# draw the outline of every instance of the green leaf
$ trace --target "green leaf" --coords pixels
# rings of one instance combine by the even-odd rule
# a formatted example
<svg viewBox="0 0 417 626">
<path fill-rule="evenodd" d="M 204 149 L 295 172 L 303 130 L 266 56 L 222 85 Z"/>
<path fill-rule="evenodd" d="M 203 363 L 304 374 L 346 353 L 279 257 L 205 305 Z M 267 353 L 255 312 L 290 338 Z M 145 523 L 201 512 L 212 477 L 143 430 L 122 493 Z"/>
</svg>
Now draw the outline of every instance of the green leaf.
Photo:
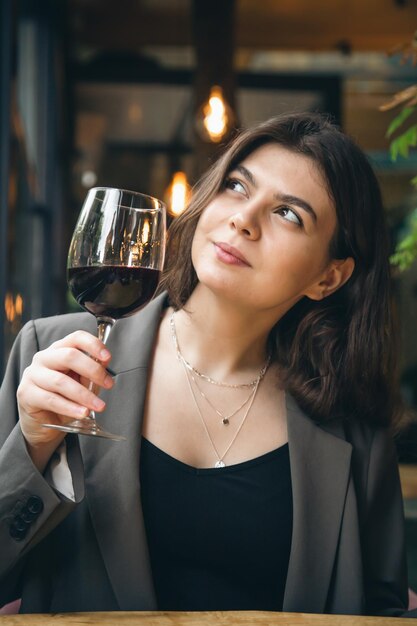
<svg viewBox="0 0 417 626">
<path fill-rule="evenodd" d="M 403 123 L 407 119 L 408 119 L 416 109 L 416 107 L 405 107 L 391 122 L 387 130 L 386 137 L 390 137 Z"/>
<path fill-rule="evenodd" d="M 390 260 L 391 264 L 399 268 L 400 271 L 404 271 L 410 268 L 417 258 L 417 222 L 414 215 L 410 221 L 409 231 L 403 239 L 397 244 L 396 249 L 393 255 L 391 255 Z"/>
<path fill-rule="evenodd" d="M 390 264 L 397 267 L 401 272 L 405 271 L 410 268 L 413 264 L 415 260 L 416 256 L 412 252 L 408 251 L 404 251 L 402 252 L 394 253 L 390 258 Z"/>
<path fill-rule="evenodd" d="M 399 155 L 407 159 L 410 147 L 415 147 L 417 144 L 417 125 L 413 125 L 406 131 L 391 142 L 390 147 L 390 152 L 391 158 L 394 162 Z"/>
</svg>

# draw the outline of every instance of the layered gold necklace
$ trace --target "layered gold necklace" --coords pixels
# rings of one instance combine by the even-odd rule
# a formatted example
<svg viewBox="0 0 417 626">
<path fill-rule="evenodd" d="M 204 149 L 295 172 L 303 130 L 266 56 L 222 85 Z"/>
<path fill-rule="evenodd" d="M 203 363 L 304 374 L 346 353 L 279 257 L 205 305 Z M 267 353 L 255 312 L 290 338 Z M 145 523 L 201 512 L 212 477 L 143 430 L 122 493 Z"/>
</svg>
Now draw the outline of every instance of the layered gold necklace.
<svg viewBox="0 0 417 626">
<path fill-rule="evenodd" d="M 176 331 L 174 313 L 171 314 L 170 320 L 171 334 L 178 359 L 182 365 L 194 404 L 203 426 L 217 459 L 215 463 L 214 467 L 219 468 L 225 467 L 224 459 L 230 449 L 235 441 L 247 418 L 253 404 L 261 381 L 265 375 L 270 363 L 270 358 L 269 356 L 255 379 L 247 383 L 233 384 L 215 380 L 199 371 L 190 364 L 183 356 L 180 349 Z M 236 432 L 224 451 L 220 453 L 211 436 L 206 422 L 196 396 L 195 390 L 197 390 L 201 397 L 221 419 L 223 425 L 228 426 L 231 418 L 235 416 L 246 407 Z M 198 384 L 197 379 L 198 378 L 210 384 L 235 390 L 240 389 L 249 388 L 249 393 L 242 403 L 234 410 L 230 413 L 226 415 L 215 406 Z"/>
</svg>

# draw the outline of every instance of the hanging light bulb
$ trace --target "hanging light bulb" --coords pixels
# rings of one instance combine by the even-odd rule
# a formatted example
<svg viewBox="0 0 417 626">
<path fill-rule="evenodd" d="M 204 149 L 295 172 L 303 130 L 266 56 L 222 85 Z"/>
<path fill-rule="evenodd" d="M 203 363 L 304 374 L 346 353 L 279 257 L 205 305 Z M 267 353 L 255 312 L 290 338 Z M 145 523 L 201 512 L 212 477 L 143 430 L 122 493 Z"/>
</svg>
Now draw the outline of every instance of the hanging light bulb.
<svg viewBox="0 0 417 626">
<path fill-rule="evenodd" d="M 189 195 L 189 187 L 185 173 L 181 171 L 177 171 L 174 175 L 168 189 L 168 205 L 170 213 L 175 217 L 179 216 L 184 210 L 188 201 Z"/>
<path fill-rule="evenodd" d="M 197 129 L 201 137 L 206 141 L 217 143 L 221 141 L 229 132 L 234 122 L 234 116 L 230 107 L 224 99 L 221 87 L 214 85 L 211 89 L 208 101 L 200 107 L 196 117 Z"/>
<path fill-rule="evenodd" d="M 148 219 L 146 219 L 143 224 L 143 227 L 141 235 L 141 240 L 143 245 L 145 245 L 148 243 L 150 231 L 150 223 Z"/>
</svg>

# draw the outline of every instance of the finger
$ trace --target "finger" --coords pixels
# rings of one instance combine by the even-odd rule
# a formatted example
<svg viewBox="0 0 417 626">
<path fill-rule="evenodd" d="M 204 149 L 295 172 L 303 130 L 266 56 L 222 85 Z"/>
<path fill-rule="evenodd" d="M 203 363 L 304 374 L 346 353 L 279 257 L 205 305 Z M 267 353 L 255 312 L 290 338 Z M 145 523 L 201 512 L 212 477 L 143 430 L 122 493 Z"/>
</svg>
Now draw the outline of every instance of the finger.
<svg viewBox="0 0 417 626">
<path fill-rule="evenodd" d="M 89 412 L 87 408 L 60 395 L 40 388 L 33 388 L 31 395 L 31 400 L 30 404 L 23 406 L 23 410 L 33 419 L 39 422 L 42 421 L 55 423 L 57 419 L 63 422 L 71 419 L 87 417 Z"/>
<path fill-rule="evenodd" d="M 78 349 L 73 347 L 54 347 L 36 354 L 33 361 L 33 371 L 40 367 L 61 372 L 73 372 L 78 376 L 87 378 L 95 384 L 105 388 L 110 389 L 114 384 L 113 380 L 102 363 L 98 362 Z"/>
<path fill-rule="evenodd" d="M 29 397 L 31 406 L 37 406 L 33 401 L 33 390 L 40 389 L 48 393 L 53 397 L 57 395 L 75 403 L 83 407 L 87 407 L 92 410 L 101 411 L 105 408 L 105 402 L 91 391 L 71 377 L 59 371 L 49 370 L 45 368 L 37 368 L 31 373 L 30 380 L 32 384 Z M 43 409 L 56 412 L 48 406 L 42 405 Z"/>
<path fill-rule="evenodd" d="M 75 347 L 89 354 L 95 359 L 97 359 L 103 362 L 108 362 L 111 358 L 111 354 L 102 341 L 90 333 L 80 330 L 78 330 L 55 342 L 50 346 L 62 347 L 60 346 L 71 347 Z"/>
</svg>

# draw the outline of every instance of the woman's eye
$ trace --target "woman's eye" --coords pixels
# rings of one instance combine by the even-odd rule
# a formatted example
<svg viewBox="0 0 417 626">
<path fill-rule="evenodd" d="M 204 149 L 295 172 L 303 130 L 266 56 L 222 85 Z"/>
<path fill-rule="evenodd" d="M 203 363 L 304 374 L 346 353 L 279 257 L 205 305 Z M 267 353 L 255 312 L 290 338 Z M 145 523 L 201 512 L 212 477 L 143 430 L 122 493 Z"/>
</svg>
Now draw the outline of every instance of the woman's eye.
<svg viewBox="0 0 417 626">
<path fill-rule="evenodd" d="M 244 186 L 239 180 L 231 178 L 225 180 L 225 188 L 246 195 L 246 190 Z"/>
<path fill-rule="evenodd" d="M 298 215 L 294 210 L 287 206 L 283 206 L 278 209 L 277 212 L 278 213 L 283 216 L 286 220 L 296 224 L 296 225 L 300 226 L 304 225 L 301 219 Z"/>
</svg>

